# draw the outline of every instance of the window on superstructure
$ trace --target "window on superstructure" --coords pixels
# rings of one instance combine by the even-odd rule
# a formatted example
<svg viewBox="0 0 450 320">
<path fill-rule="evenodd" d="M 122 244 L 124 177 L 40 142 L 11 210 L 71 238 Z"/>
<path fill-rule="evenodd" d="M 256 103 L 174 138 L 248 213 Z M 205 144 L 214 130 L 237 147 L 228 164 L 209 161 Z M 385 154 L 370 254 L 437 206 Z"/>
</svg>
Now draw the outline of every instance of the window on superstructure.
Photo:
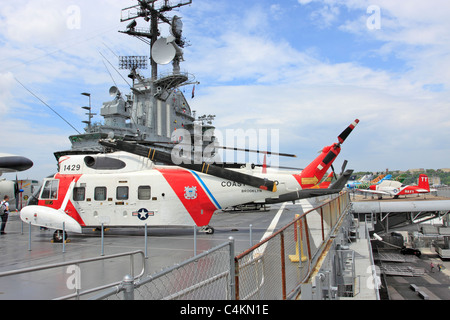
<svg viewBox="0 0 450 320">
<path fill-rule="evenodd" d="M 116 190 L 116 199 L 119 200 L 127 200 L 129 196 L 129 190 L 128 186 L 118 186 Z"/>
<path fill-rule="evenodd" d="M 138 191 L 138 199 L 141 200 L 150 200 L 151 198 L 151 187 L 149 186 L 139 186 Z"/>
<path fill-rule="evenodd" d="M 94 193 L 94 199 L 97 201 L 105 201 L 106 199 L 107 192 L 107 188 L 105 187 L 96 187 Z"/>
<path fill-rule="evenodd" d="M 58 197 L 58 192 L 59 180 L 51 179 L 53 180 L 46 180 L 41 194 L 41 199 L 57 199 Z"/>
</svg>

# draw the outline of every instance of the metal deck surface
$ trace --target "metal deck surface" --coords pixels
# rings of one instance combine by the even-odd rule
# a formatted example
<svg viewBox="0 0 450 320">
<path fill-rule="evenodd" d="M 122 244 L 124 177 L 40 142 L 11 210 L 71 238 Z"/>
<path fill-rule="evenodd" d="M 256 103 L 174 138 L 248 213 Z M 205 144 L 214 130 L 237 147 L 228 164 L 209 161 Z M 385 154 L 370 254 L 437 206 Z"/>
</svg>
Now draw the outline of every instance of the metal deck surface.
<svg viewBox="0 0 450 320">
<path fill-rule="evenodd" d="M 101 232 L 85 229 L 82 234 L 68 234 L 70 242 L 66 243 L 64 253 L 62 243 L 51 243 L 53 230 L 41 230 L 37 227 L 31 227 L 31 244 L 28 225 L 22 223 L 17 213 L 11 213 L 6 228 L 7 234 L 0 236 L 0 272 L 96 257 L 101 257 L 102 251 Z M 239 253 L 250 247 L 250 224 L 251 224 L 253 244 L 261 240 L 279 209 L 281 205 L 272 205 L 268 211 L 221 212 L 214 215 L 210 223 L 215 229 L 215 234 L 209 235 L 197 231 L 196 238 L 197 254 L 228 241 L 229 236 L 235 238 L 235 253 Z M 74 292 L 67 287 L 71 274 L 66 266 L 58 269 L 40 271 L 21 275 L 9 276 L 0 278 L 0 299 L 54 299 Z M 194 227 L 185 228 L 149 228 L 147 240 L 148 246 L 148 273 L 152 274 L 194 256 Z M 82 267 L 82 289 L 90 288 L 122 280 L 124 276 L 130 272 L 130 258 L 122 258 L 90 263 Z M 104 256 L 145 249 L 145 230 L 134 228 L 114 228 L 104 232 L 103 251 Z M 303 212 L 301 205 L 289 203 L 285 207 L 275 228 L 280 228 L 293 220 L 295 215 Z M 140 264 L 135 262 L 136 275 L 140 271 Z"/>
<path fill-rule="evenodd" d="M 404 262 L 394 263 L 381 262 L 390 270 L 390 275 L 386 275 L 388 293 L 391 300 L 423 300 L 424 298 L 418 292 L 413 290 L 411 285 L 415 285 L 420 291 L 426 294 L 429 300 L 450 300 L 450 261 L 446 261 L 439 258 L 438 254 L 433 250 L 420 248 L 422 255 L 418 258 L 408 260 Z M 401 270 L 411 271 L 411 273 L 405 275 Z M 439 263 L 443 268 L 439 271 L 437 267 Z M 412 271 L 421 269 L 421 272 L 412 272 Z M 432 271 L 431 262 L 435 266 Z"/>
</svg>

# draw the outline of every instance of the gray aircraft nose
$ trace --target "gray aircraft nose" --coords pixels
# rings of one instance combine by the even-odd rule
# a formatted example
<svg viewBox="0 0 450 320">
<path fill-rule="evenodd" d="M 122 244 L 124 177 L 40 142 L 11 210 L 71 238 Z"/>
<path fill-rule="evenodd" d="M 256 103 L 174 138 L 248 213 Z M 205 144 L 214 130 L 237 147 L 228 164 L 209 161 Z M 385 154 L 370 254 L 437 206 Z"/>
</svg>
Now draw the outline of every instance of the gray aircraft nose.
<svg viewBox="0 0 450 320">
<path fill-rule="evenodd" d="M 33 162 L 29 159 L 25 157 L 21 156 L 16 156 L 10 155 L 12 156 L 6 156 L 0 157 L 0 170 L 4 172 L 8 172 L 23 171 L 28 169 L 32 167 L 33 166 Z"/>
</svg>

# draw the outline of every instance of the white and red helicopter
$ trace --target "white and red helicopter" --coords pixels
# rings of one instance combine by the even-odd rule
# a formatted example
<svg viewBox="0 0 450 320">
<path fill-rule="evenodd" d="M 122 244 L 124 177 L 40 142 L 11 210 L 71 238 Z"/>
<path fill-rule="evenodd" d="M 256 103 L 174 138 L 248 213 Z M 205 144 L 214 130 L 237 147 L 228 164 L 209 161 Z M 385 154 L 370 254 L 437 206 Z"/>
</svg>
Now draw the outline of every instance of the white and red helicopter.
<svg viewBox="0 0 450 320">
<path fill-rule="evenodd" d="M 83 228 L 88 227 L 163 226 L 191 226 L 195 223 L 198 227 L 202 227 L 206 233 L 213 233 L 214 229 L 209 224 L 214 212 L 226 208 L 249 203 L 276 203 L 336 193 L 342 190 L 352 171 L 348 170 L 334 183 L 327 188 L 313 188 L 323 177 L 341 150 L 341 145 L 360 120 L 356 120 L 338 136 L 338 142 L 324 148 L 318 157 L 299 173 L 288 173 L 281 171 L 275 173 L 265 172 L 258 167 L 248 165 L 238 169 L 229 169 L 217 164 L 202 164 L 156 165 L 155 162 L 171 164 L 171 154 L 135 143 L 111 140 L 100 140 L 101 145 L 119 151 L 94 155 L 72 155 L 59 158 L 59 172 L 52 177 L 45 179 L 38 200 L 38 205 L 29 205 L 21 210 L 20 217 L 25 223 L 55 229 L 54 240 L 61 241 L 63 227 L 68 232 L 82 233 Z"/>
</svg>

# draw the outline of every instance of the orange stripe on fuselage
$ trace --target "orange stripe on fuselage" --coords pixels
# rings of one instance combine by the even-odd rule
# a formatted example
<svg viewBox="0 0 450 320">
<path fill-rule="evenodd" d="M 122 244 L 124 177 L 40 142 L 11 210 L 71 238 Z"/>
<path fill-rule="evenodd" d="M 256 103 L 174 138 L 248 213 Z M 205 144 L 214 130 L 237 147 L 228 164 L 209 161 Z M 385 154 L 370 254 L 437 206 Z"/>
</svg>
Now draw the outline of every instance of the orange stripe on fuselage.
<svg viewBox="0 0 450 320">
<path fill-rule="evenodd" d="M 205 226 L 209 224 L 213 214 L 217 209 L 199 182 L 190 171 L 179 168 L 174 169 L 164 168 L 156 168 L 161 173 L 175 193 L 198 227 L 199 226 Z"/>
</svg>

